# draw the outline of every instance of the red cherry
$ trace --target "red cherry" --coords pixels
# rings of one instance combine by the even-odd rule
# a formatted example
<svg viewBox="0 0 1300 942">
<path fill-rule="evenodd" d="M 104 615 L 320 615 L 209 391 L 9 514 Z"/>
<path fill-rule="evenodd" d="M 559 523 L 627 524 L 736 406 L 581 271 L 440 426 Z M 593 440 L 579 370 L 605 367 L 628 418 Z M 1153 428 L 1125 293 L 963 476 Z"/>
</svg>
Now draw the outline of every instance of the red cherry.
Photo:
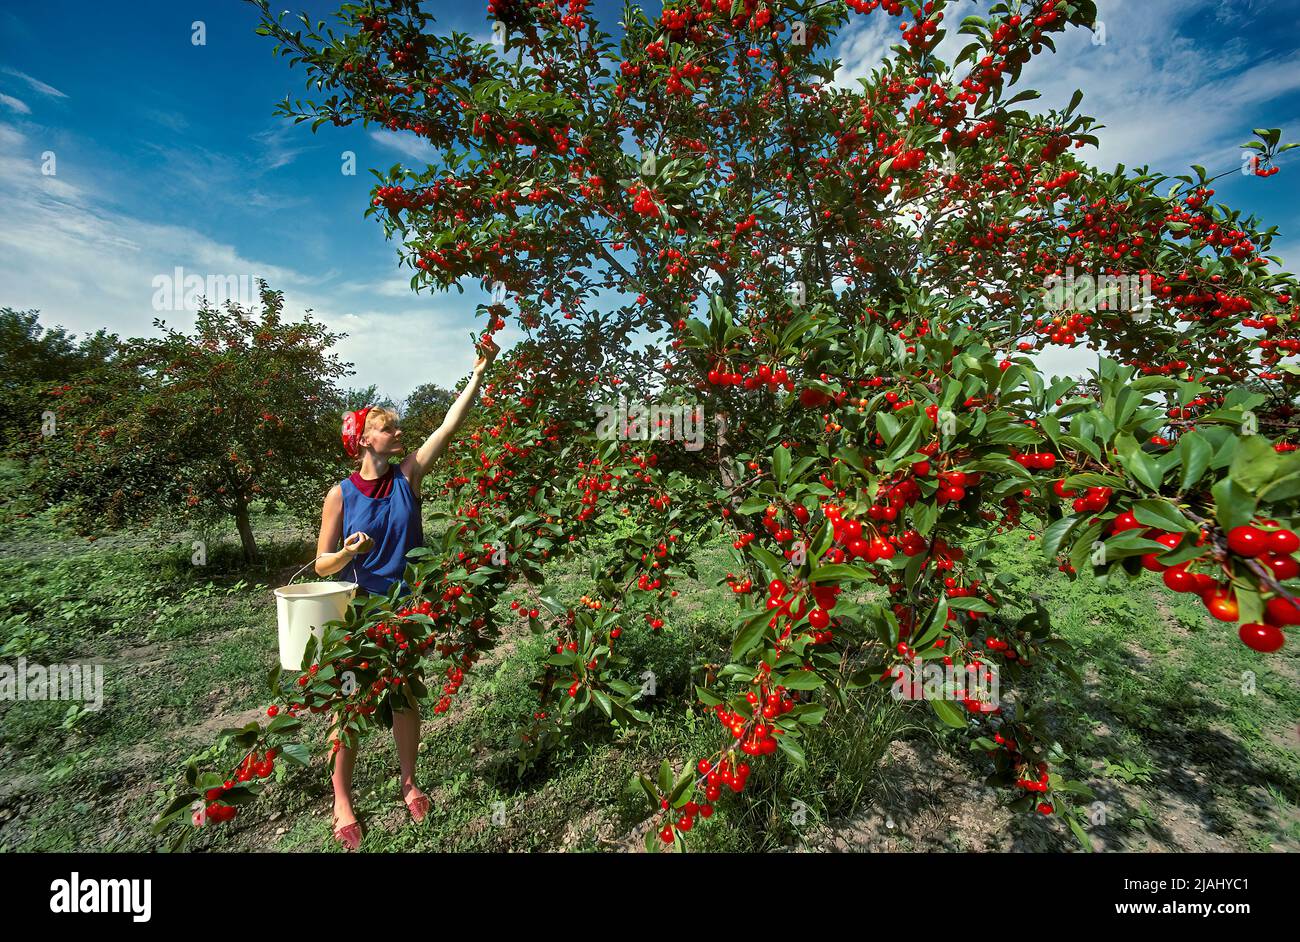
<svg viewBox="0 0 1300 942">
<path fill-rule="evenodd" d="M 1255 623 L 1247 623 L 1240 626 L 1238 634 L 1242 642 L 1252 649 L 1265 653 L 1269 653 L 1277 650 L 1283 646 L 1285 639 L 1283 632 L 1275 626 L 1267 624 Z"/>
<path fill-rule="evenodd" d="M 1255 557 L 1269 548 L 1270 537 L 1267 533 L 1252 526 L 1239 526 L 1234 528 L 1228 533 L 1227 540 L 1228 547 L 1233 553 L 1245 557 Z"/>
<path fill-rule="evenodd" d="M 1203 594 L 1203 601 L 1211 615 L 1220 620 L 1227 621 L 1236 621 L 1239 616 L 1239 608 L 1234 594 L 1228 589 L 1217 587 Z"/>
<path fill-rule="evenodd" d="M 830 617 L 826 611 L 820 608 L 814 608 L 809 614 L 808 618 L 810 626 L 817 631 L 822 631 L 829 625 Z"/>
<path fill-rule="evenodd" d="M 1268 549 L 1279 555 L 1289 555 L 1300 549 L 1300 536 L 1289 530 L 1280 529 L 1271 533 L 1268 538 Z"/>
<path fill-rule="evenodd" d="M 1143 524 L 1139 523 L 1131 511 L 1125 511 L 1114 518 L 1111 527 L 1111 533 L 1117 533 L 1133 529 L 1141 528 Z"/>
<path fill-rule="evenodd" d="M 1273 553 L 1266 553 L 1261 556 L 1262 562 L 1271 569 L 1275 577 L 1280 581 L 1286 581 L 1293 578 L 1300 573 L 1300 562 L 1298 562 L 1289 555 L 1280 555 Z"/>
<path fill-rule="evenodd" d="M 1265 608 L 1265 618 L 1268 623 L 1275 626 L 1300 624 L 1300 609 L 1287 599 L 1281 596 L 1276 596 L 1267 602 Z"/>
<path fill-rule="evenodd" d="M 1163 552 L 1146 554 L 1142 558 L 1142 565 L 1150 571 L 1161 572 L 1165 570 L 1166 566 L 1158 561 L 1158 558 Z M 1178 533 L 1166 533 L 1157 537 L 1155 541 L 1170 549 L 1176 548 L 1183 539 L 1184 534 Z"/>
<path fill-rule="evenodd" d="M 812 593 L 818 607 L 827 611 L 833 610 L 837 602 L 836 593 L 833 587 L 827 586 L 813 586 Z"/>
</svg>

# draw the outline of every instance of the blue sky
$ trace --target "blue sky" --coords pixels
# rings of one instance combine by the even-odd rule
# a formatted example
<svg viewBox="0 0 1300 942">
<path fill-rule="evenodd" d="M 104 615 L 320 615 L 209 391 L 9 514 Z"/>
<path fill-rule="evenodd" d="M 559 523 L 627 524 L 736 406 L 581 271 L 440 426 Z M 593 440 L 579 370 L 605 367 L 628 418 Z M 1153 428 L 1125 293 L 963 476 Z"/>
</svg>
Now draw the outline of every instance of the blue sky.
<svg viewBox="0 0 1300 942">
<path fill-rule="evenodd" d="M 264 276 L 285 293 L 290 314 L 310 307 L 329 327 L 348 334 L 338 353 L 357 365 L 353 385 L 375 384 L 398 399 L 426 380 L 450 386 L 467 373 L 474 359 L 469 340 L 481 291 L 467 283 L 465 294 L 415 295 L 377 221 L 362 218 L 374 168 L 418 156 L 411 135 L 324 126 L 318 134 L 271 115 L 278 99 L 302 95 L 305 74 L 272 55 L 272 42 L 254 35 L 256 9 L 237 0 L 138 0 L 130 4 L 47 0 L 0 12 L 0 305 L 42 310 L 42 321 L 81 333 L 104 327 L 123 335 L 149 335 L 154 316 L 180 327 L 193 324 L 190 312 L 154 310 L 155 278 L 181 266 L 187 273 Z M 1101 149 L 1077 152 L 1101 166 L 1146 164 L 1171 174 L 1201 163 L 1212 173 L 1240 166 L 1240 145 L 1255 127 L 1282 127 L 1284 141 L 1300 141 L 1300 0 L 1097 0 L 1105 43 L 1079 29 L 1027 69 L 1022 84 L 1043 91 L 1042 106 L 1065 105 L 1076 86 L 1086 93 L 1082 109 L 1102 120 Z M 1282 172 L 1266 180 L 1235 173 L 1217 186 L 1217 198 L 1279 227 L 1275 250 L 1294 271 L 1300 264 L 1300 152 L 1285 155 Z M 851 84 L 885 56 L 898 20 L 875 14 L 856 17 L 839 38 L 840 83 Z M 443 30 L 458 30 L 487 41 L 486 0 L 465 4 L 430 2 Z M 967 0 L 950 6 L 948 56 L 965 41 L 954 32 L 962 17 L 988 5 Z M 290 0 L 283 7 L 327 18 L 337 3 Z M 608 30 L 616 30 L 620 4 L 599 0 L 591 8 Z M 356 153 L 357 175 L 341 174 L 342 152 Z M 204 22 L 206 45 L 191 43 L 193 21 Z M 1061 370 L 1070 364 L 1047 355 L 1044 366 Z"/>
</svg>

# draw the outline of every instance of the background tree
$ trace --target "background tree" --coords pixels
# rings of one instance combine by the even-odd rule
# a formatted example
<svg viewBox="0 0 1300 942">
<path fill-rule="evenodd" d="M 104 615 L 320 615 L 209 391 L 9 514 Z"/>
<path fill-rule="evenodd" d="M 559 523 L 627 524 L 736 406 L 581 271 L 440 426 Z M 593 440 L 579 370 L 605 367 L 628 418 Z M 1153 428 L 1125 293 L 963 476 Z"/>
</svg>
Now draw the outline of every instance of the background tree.
<svg viewBox="0 0 1300 942">
<path fill-rule="evenodd" d="M 403 404 L 403 426 L 407 440 L 414 442 L 423 440 L 440 426 L 455 398 L 455 394 L 433 383 L 427 383 L 419 386 L 408 395 Z"/>
<path fill-rule="evenodd" d="M 48 328 L 40 326 L 37 310 L 17 311 L 7 307 L 0 310 L 0 450 L 24 458 L 42 434 L 42 413 L 47 409 L 49 400 L 46 394 L 52 385 L 68 383 L 82 373 L 107 363 L 115 352 L 117 337 L 102 330 L 80 340 L 60 327 Z"/>
<path fill-rule="evenodd" d="M 340 413 L 348 411 L 354 411 L 365 406 L 381 406 L 395 409 L 397 404 L 389 397 L 382 394 L 375 383 L 363 388 L 348 388 L 340 394 L 338 404 Z"/>
<path fill-rule="evenodd" d="M 66 502 L 77 519 L 89 527 L 178 517 L 204 524 L 233 519 L 247 560 L 258 553 L 249 515 L 255 501 L 270 510 L 280 506 L 308 517 L 318 511 L 321 497 L 342 469 L 337 442 L 339 392 L 334 384 L 347 368 L 328 350 L 340 338 L 306 315 L 301 322 L 282 319 L 282 295 L 260 282 L 261 310 L 245 310 L 232 302 L 220 308 L 202 303 L 192 335 L 154 321 L 163 336 L 122 341 L 112 361 L 49 393 L 56 403 L 58 433 L 42 441 L 44 497 L 51 502 Z"/>
</svg>

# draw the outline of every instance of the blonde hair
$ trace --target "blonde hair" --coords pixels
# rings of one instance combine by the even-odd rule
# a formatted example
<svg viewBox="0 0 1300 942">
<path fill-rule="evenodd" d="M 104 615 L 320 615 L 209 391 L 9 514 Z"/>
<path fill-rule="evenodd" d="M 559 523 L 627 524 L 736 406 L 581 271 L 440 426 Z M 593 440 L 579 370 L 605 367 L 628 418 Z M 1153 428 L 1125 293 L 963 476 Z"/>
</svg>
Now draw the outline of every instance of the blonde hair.
<svg viewBox="0 0 1300 942">
<path fill-rule="evenodd" d="M 391 422 L 395 424 L 400 421 L 400 416 L 396 411 L 380 406 L 375 406 L 366 415 L 365 423 L 361 435 L 372 428 L 380 427 Z M 364 460 L 360 452 L 353 460 L 356 469 L 360 469 Z"/>
</svg>

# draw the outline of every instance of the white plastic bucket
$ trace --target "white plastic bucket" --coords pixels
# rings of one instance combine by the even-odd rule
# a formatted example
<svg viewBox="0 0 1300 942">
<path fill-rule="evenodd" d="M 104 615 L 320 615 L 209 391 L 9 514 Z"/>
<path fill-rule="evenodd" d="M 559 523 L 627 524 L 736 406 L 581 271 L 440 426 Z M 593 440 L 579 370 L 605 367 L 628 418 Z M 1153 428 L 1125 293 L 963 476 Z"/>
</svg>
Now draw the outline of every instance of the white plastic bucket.
<svg viewBox="0 0 1300 942">
<path fill-rule="evenodd" d="M 309 637 L 314 636 L 320 640 L 325 622 L 342 619 L 358 587 L 356 583 L 331 581 L 288 585 L 274 590 L 277 608 L 279 648 L 281 667 L 286 670 L 300 670 Z"/>
</svg>

